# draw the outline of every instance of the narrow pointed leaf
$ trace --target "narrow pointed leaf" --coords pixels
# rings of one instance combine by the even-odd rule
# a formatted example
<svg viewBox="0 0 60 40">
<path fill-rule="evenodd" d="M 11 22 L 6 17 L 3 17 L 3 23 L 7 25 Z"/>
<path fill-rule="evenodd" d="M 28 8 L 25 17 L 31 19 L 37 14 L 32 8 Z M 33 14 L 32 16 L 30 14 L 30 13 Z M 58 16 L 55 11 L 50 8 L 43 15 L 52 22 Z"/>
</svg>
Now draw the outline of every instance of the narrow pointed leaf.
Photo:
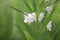
<svg viewBox="0 0 60 40">
<path fill-rule="evenodd" d="M 58 3 L 60 0 L 55 0 L 55 1 L 47 5 L 51 5 L 55 3 Z"/>
<path fill-rule="evenodd" d="M 26 1 L 27 0 L 23 0 L 24 4 L 25 4 L 29 11 L 32 11 L 31 7 L 30 7 Z"/>
<path fill-rule="evenodd" d="M 7 6 L 8 6 L 17 11 L 26 15 L 28 15 L 23 12 L 24 11 L 19 10 L 16 8 L 7 4 Z"/>
<path fill-rule="evenodd" d="M 39 11 L 41 12 L 43 10 L 44 6 L 44 0 L 42 0 L 42 1 L 39 5 Z"/>
<path fill-rule="evenodd" d="M 34 0 L 32 0 L 32 2 L 34 10 L 35 12 L 37 10 L 36 1 Z"/>
<path fill-rule="evenodd" d="M 23 31 L 27 39 L 28 40 L 33 40 L 32 36 L 26 31 L 25 30 Z"/>
<path fill-rule="evenodd" d="M 56 34 L 60 29 L 60 25 L 58 28 L 57 26 L 55 33 L 54 32 L 51 38 L 51 40 L 53 40 Z"/>
</svg>

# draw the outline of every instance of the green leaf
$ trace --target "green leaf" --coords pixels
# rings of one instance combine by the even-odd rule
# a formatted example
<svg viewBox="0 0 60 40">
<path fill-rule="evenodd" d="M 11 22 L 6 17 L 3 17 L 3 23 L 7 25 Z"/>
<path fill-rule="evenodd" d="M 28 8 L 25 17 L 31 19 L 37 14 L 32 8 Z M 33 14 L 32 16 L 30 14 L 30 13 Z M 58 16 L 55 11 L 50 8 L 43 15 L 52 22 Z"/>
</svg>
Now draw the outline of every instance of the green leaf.
<svg viewBox="0 0 60 40">
<path fill-rule="evenodd" d="M 60 29 L 60 25 L 59 27 L 57 27 L 55 32 L 53 34 L 50 40 L 53 40 L 56 34 Z"/>
<path fill-rule="evenodd" d="M 38 8 L 40 12 L 43 10 L 44 6 L 44 0 L 41 0 L 43 1 L 39 4 L 39 8 Z"/>
<path fill-rule="evenodd" d="M 25 30 L 23 31 L 27 39 L 28 40 L 33 40 L 32 36 L 26 31 Z"/>
<path fill-rule="evenodd" d="M 56 0 L 54 1 L 47 5 L 51 5 L 55 3 L 58 3 L 60 0 Z"/>
<path fill-rule="evenodd" d="M 42 35 L 41 40 L 46 40 L 48 33 L 48 32 L 49 31 L 45 30 Z"/>
<path fill-rule="evenodd" d="M 36 0 L 32 0 L 32 2 L 34 10 L 35 12 L 37 9 Z"/>
<path fill-rule="evenodd" d="M 22 11 L 9 5 L 8 4 L 6 5 L 17 11 L 26 15 L 28 14 L 26 14 Z"/>
<path fill-rule="evenodd" d="M 28 4 L 26 0 L 23 0 L 24 3 L 30 12 L 32 12 L 32 10 L 30 6 Z"/>
</svg>

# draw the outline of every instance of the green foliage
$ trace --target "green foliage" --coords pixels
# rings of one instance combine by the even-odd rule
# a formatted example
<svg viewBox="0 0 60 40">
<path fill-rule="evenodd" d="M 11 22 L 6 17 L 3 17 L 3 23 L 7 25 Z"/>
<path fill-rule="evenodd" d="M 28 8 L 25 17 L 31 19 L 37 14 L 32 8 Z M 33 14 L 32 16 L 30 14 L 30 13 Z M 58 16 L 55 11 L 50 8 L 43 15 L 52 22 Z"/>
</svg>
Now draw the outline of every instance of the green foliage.
<svg viewBox="0 0 60 40">
<path fill-rule="evenodd" d="M 59 3 L 60 5 L 60 0 L 51 0 L 50 3 L 44 3 L 44 0 L 0 0 L 0 40 L 60 40 L 59 36 L 60 38 L 60 31 L 59 33 L 60 27 L 60 7 Z M 25 12 L 29 13 L 36 12 L 36 15 L 37 21 L 30 24 L 26 23 L 24 23 L 24 13 L 25 15 L 24 11 Z M 45 18 L 40 22 L 38 22 L 38 19 L 40 12 L 44 12 L 45 14 Z M 52 31 L 49 32 L 46 27 L 48 23 L 51 19 L 53 23 L 52 24 Z M 45 11 L 46 6 L 49 6 L 47 5 L 52 5 L 53 7 L 53 9 L 50 13 L 49 15 L 48 12 Z"/>
</svg>

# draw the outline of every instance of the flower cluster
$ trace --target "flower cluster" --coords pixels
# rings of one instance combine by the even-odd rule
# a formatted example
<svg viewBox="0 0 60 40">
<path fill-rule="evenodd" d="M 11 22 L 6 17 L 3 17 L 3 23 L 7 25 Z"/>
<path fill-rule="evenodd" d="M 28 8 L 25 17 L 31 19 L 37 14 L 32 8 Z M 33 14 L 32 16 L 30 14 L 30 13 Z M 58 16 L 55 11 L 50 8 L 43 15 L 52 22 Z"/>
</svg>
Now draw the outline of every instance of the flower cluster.
<svg viewBox="0 0 60 40">
<path fill-rule="evenodd" d="M 29 23 L 29 24 L 34 21 L 36 21 L 36 13 L 35 12 L 31 13 L 24 13 L 28 15 L 24 15 L 24 21 L 25 23 Z M 46 13 L 42 12 L 39 14 L 38 22 L 39 21 L 43 21 L 41 20 L 45 17 L 44 14 Z M 49 13 L 51 12 L 52 8 L 52 6 L 47 6 L 45 10 Z"/>
<path fill-rule="evenodd" d="M 30 14 L 24 13 L 28 15 L 24 15 L 24 23 L 28 23 L 29 24 L 35 21 L 36 23 L 36 13 L 34 12 L 31 14 L 32 13 L 28 13 Z M 44 17 L 44 13 L 43 12 L 39 14 L 39 16 L 38 21 L 42 21 L 42 20 Z"/>
<path fill-rule="evenodd" d="M 24 13 L 28 15 L 24 15 L 24 23 L 28 23 L 29 24 L 35 21 L 36 23 L 36 13 L 34 12 L 32 13 Z M 44 14 L 46 13 L 42 12 L 39 14 L 38 21 L 41 22 L 45 16 Z M 52 21 L 48 21 L 50 22 L 47 24 L 47 30 L 50 31 L 51 31 L 52 23 Z M 52 10 L 53 9 L 52 6 L 47 6 L 45 9 L 49 14 Z M 49 2 L 51 0 L 45 0 L 45 2 Z"/>
</svg>

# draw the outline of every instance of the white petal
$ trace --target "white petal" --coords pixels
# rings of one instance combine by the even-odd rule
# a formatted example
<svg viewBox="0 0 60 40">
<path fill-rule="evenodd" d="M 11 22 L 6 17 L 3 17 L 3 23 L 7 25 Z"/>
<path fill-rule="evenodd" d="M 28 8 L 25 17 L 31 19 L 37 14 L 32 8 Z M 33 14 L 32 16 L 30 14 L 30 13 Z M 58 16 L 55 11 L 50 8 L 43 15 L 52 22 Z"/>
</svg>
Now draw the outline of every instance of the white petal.
<svg viewBox="0 0 60 40">
<path fill-rule="evenodd" d="M 32 14 L 34 21 L 36 21 L 36 13 L 34 11 Z"/>
<path fill-rule="evenodd" d="M 24 20 L 24 23 L 27 23 L 27 20 Z"/>
<path fill-rule="evenodd" d="M 31 13 L 30 14 L 29 12 L 28 17 L 31 17 Z"/>
<path fill-rule="evenodd" d="M 36 16 L 35 12 L 33 12 L 32 15 L 35 16 Z"/>
<path fill-rule="evenodd" d="M 52 23 L 52 21 L 49 21 L 48 25 L 47 23 L 47 30 L 51 31 Z"/>
<path fill-rule="evenodd" d="M 44 12 L 40 13 L 38 20 L 38 21 L 42 21 L 42 20 L 44 17 L 44 13 L 42 13 Z"/>
</svg>

